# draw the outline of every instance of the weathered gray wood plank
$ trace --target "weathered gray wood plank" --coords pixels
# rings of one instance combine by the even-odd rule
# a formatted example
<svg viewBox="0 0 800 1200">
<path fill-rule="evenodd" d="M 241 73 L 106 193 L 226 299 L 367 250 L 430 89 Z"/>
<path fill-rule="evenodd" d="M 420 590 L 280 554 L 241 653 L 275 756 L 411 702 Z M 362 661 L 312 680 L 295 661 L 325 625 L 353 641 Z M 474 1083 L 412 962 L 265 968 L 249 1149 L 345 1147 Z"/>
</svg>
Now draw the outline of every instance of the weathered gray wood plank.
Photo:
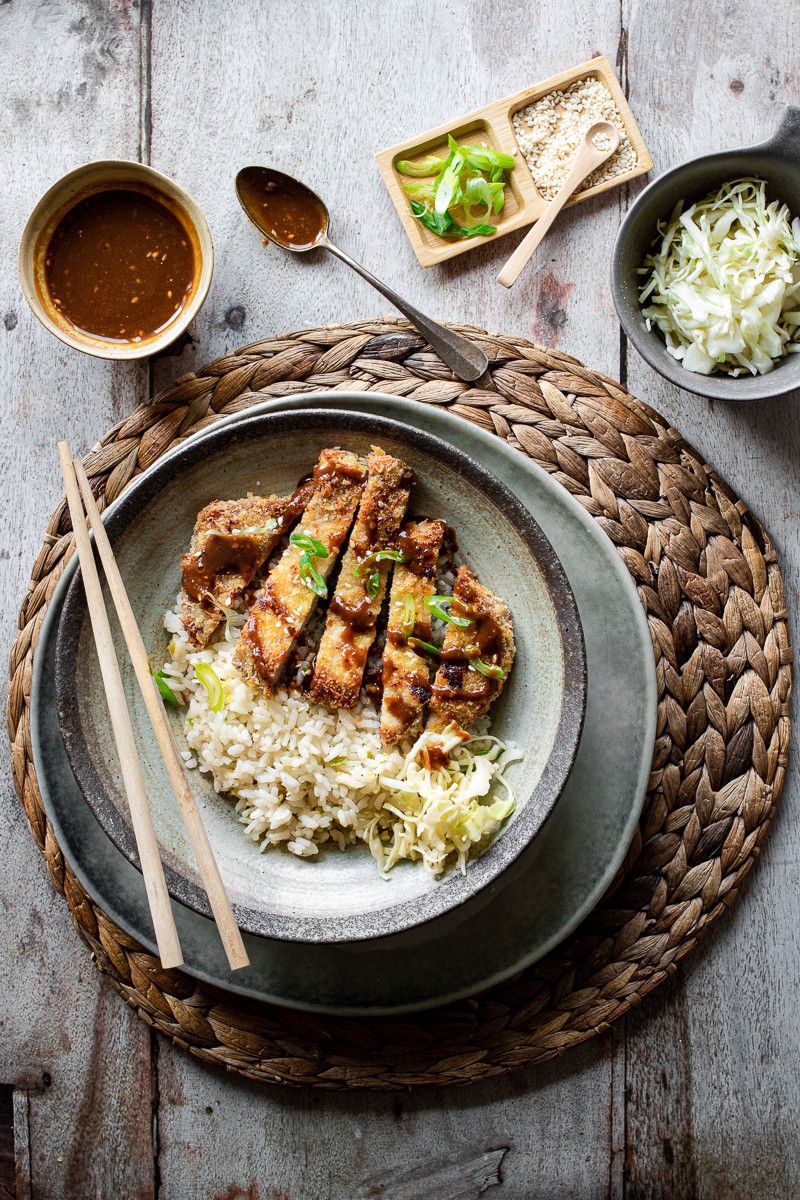
<svg viewBox="0 0 800 1200">
<path fill-rule="evenodd" d="M 93 157 L 136 157 L 139 149 L 139 23 L 137 10 L 102 2 L 89 6 L 77 0 L 56 5 L 16 4 L 0 6 L 0 77 L 3 81 L 3 150 L 7 166 L 0 191 L 1 271 L 0 460 L 3 502 L 0 508 L 0 613 L 4 646 L 10 646 L 19 606 L 44 527 L 61 491 L 54 443 L 67 433 L 76 451 L 84 451 L 100 431 L 145 396 L 147 368 L 115 368 L 70 352 L 40 326 L 25 305 L 16 277 L 16 247 L 24 223 L 40 194 L 64 172 Z M 147 1197 L 152 1194 L 149 1034 L 96 973 L 71 926 L 66 906 L 54 893 L 12 787 L 7 741 L 0 746 L 0 856 L 4 865 L 0 877 L 0 947 L 4 988 L 0 1079 L 21 1089 L 16 1092 L 17 1192 L 27 1189 L 40 1200 L 117 1195 Z"/>
<path fill-rule="evenodd" d="M 159 1054 L 161 1196 L 166 1200 L 204 1200 L 210 1196 L 291 1196 L 292 1200 L 345 1200 L 415 1196 L 451 1200 L 478 1195 L 465 1190 L 458 1170 L 496 1149 L 509 1148 L 502 1162 L 502 1183 L 486 1193 L 504 1200 L 549 1200 L 554 1196 L 597 1199 L 607 1194 L 608 1116 L 605 1103 L 611 1042 L 597 1039 L 563 1059 L 547 1063 L 537 1070 L 465 1089 L 407 1091 L 395 1094 L 329 1094 L 264 1088 L 228 1078 L 181 1055 Z M 416 1194 L 408 1191 L 409 1175 L 418 1181 Z"/>
<path fill-rule="evenodd" d="M 800 1168 L 796 1153 L 796 1064 L 800 1059 L 800 1021 L 797 1002 L 798 924 L 797 866 L 800 855 L 798 776 L 793 763 L 762 857 L 736 904 L 668 989 L 654 997 L 627 1024 L 628 1196 L 695 1195 L 699 1197 L 795 1195 L 800 1191 Z M 794 70 L 800 15 L 797 5 L 765 6 L 742 2 L 702 7 L 703 36 L 687 36 L 701 19 L 699 7 L 684 1 L 671 7 L 669 27 L 686 31 L 666 68 L 668 31 L 662 11 L 639 0 L 623 0 L 623 19 L 627 27 L 631 102 L 659 170 L 705 151 L 764 140 L 776 126 L 784 103 L 800 103 L 800 82 Z M 800 454 L 800 413 L 797 396 L 745 406 L 713 404 L 664 383 L 630 350 L 626 361 L 630 390 L 664 413 L 732 485 L 773 534 L 783 569 L 790 613 L 798 613 L 798 458 Z"/>
</svg>

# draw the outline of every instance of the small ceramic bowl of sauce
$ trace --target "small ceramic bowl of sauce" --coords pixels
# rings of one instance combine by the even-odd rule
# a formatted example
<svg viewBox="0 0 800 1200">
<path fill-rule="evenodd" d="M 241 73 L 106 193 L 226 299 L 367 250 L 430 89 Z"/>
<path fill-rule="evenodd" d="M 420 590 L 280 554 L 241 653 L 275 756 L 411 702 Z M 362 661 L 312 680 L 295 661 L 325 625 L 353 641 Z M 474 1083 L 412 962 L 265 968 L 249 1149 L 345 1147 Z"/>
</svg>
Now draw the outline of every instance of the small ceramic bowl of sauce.
<svg viewBox="0 0 800 1200">
<path fill-rule="evenodd" d="M 63 177 L 42 197 L 28 220 L 20 244 L 18 270 L 26 299 L 43 325 L 69 346 L 97 357 L 109 359 L 142 359 L 164 348 L 186 330 L 206 299 L 213 270 L 213 247 L 206 219 L 192 198 L 167 177 L 143 164 L 125 161 L 105 161 L 86 164 Z"/>
</svg>

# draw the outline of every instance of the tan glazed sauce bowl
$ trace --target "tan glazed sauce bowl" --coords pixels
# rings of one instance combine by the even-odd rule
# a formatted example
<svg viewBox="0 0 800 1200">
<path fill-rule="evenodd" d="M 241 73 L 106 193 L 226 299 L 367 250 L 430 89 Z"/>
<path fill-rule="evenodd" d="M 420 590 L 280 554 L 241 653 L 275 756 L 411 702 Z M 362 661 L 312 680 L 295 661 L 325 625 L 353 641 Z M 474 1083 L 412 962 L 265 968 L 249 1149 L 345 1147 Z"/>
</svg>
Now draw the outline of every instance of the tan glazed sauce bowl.
<svg viewBox="0 0 800 1200">
<path fill-rule="evenodd" d="M 168 177 L 148 166 L 133 161 L 105 160 L 85 164 L 62 177 L 40 199 L 27 222 L 20 242 L 18 269 L 24 295 L 35 315 L 47 329 L 68 346 L 96 357 L 114 360 L 130 360 L 148 357 L 165 348 L 184 332 L 199 312 L 207 296 L 212 278 L 214 254 L 210 230 L 200 208 L 191 197 Z M 158 329 L 135 340 L 98 336 L 79 327 L 67 318 L 53 299 L 46 274 L 47 256 L 55 233 L 63 219 L 82 201 L 113 191 L 137 192 L 166 209 L 187 236 L 193 259 L 192 281 L 178 312 Z"/>
</svg>

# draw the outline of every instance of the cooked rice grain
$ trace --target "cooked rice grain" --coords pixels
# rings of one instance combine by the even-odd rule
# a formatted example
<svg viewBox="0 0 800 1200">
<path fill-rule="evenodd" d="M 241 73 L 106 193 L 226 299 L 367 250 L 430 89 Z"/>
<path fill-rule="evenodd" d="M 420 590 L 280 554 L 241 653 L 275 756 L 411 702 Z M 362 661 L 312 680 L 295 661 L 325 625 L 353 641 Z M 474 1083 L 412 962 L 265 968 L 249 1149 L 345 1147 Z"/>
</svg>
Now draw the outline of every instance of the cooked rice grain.
<svg viewBox="0 0 800 1200">
<path fill-rule="evenodd" d="M 200 651 L 191 647 L 177 611 L 166 614 L 165 627 L 172 636 L 170 660 L 162 668 L 164 679 L 186 705 L 183 730 L 189 750 L 182 753 L 186 765 L 210 776 L 218 793 L 232 795 L 246 836 L 263 850 L 278 845 L 301 857 L 314 857 L 327 842 L 340 848 L 364 840 L 381 861 L 380 839 L 390 855 L 402 831 L 402 853 L 392 857 L 423 858 L 433 873 L 440 873 L 447 859 L 456 854 L 462 867 L 471 848 L 468 838 L 437 845 L 432 852 L 407 830 L 397 830 L 397 816 L 384 811 L 384 803 L 398 804 L 402 801 L 401 782 L 418 768 L 410 763 L 411 741 L 382 748 L 379 734 L 380 714 L 363 693 L 356 709 L 333 711 L 314 703 L 298 689 L 280 689 L 266 699 L 245 684 L 233 662 L 234 645 L 222 637 Z M 210 710 L 206 690 L 197 680 L 194 667 L 208 662 L 223 685 L 224 703 L 220 712 Z M 234 639 L 245 618 L 235 611 L 229 620 Z M 459 788 L 466 775 L 454 763 L 452 776 Z M 489 794 L 488 777 L 484 789 L 472 787 L 472 797 Z M 473 734 L 485 734 L 489 723 L 486 717 Z M 457 752 L 463 767 L 469 753 L 465 747 Z M 501 776 L 502 766 L 499 758 L 491 778 Z M 474 760 L 489 767 L 486 757 Z"/>
</svg>

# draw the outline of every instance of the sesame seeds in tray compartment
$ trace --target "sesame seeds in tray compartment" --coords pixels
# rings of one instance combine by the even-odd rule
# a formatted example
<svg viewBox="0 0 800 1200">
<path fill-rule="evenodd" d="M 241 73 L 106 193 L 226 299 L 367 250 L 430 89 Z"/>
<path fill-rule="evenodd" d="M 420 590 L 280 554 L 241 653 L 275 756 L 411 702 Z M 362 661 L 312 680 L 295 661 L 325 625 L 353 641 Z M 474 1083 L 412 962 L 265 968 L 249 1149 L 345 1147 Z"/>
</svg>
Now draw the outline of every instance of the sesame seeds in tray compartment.
<svg viewBox="0 0 800 1200">
<path fill-rule="evenodd" d="M 649 171 L 653 164 L 610 62 L 601 55 L 539 84 L 377 154 L 377 163 L 419 262 L 426 268 L 537 221 L 565 178 L 586 128 L 597 120 L 607 120 L 621 129 L 620 147 L 610 160 L 589 177 L 567 204 L 577 203 Z M 497 231 L 492 235 L 457 238 L 437 236 L 413 214 L 406 186 L 419 181 L 400 172 L 396 165 L 404 159 L 416 162 L 430 155 L 441 158 L 448 153 L 448 134 L 460 145 L 467 143 L 482 145 L 514 157 L 514 165 L 506 174 L 505 203 L 501 212 L 489 218 Z"/>
</svg>

